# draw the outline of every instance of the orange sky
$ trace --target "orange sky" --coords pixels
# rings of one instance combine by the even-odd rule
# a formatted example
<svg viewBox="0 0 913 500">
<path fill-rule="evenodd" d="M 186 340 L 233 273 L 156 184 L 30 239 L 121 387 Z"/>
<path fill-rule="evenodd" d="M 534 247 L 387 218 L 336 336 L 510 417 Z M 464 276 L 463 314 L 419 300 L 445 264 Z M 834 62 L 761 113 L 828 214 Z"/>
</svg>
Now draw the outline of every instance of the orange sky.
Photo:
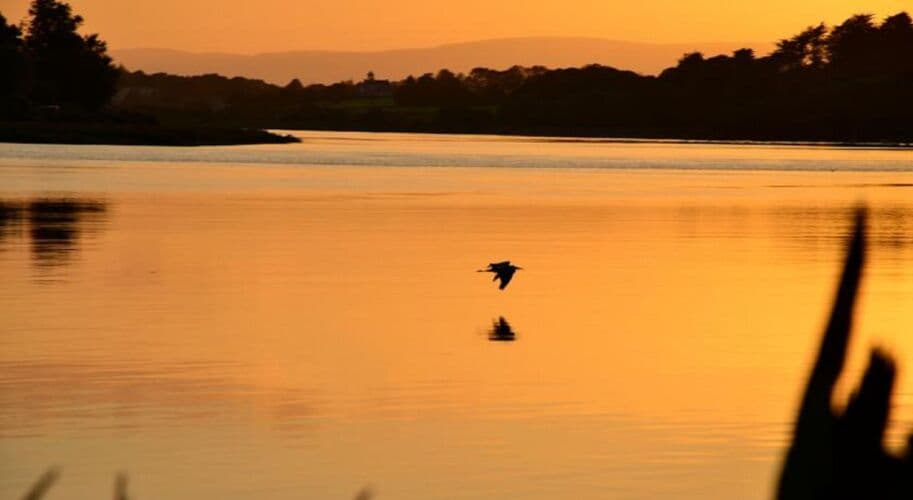
<svg viewBox="0 0 913 500">
<path fill-rule="evenodd" d="M 820 21 L 835 23 L 857 12 L 869 12 L 881 17 L 911 8 L 910 0 L 772 0 L 749 2 L 726 0 L 640 0 L 636 2 L 613 0 L 463 0 L 459 3 L 432 0 L 72 0 L 73 8 L 87 19 L 87 29 L 101 33 L 111 48 L 159 47 L 198 51 L 255 52 L 305 49 L 365 50 L 432 46 L 444 43 L 506 37 L 551 35 L 600 37 L 620 40 L 666 42 L 729 41 L 766 41 L 781 38 Z M 13 21 L 24 18 L 29 0 L 0 0 L 0 12 Z"/>
</svg>

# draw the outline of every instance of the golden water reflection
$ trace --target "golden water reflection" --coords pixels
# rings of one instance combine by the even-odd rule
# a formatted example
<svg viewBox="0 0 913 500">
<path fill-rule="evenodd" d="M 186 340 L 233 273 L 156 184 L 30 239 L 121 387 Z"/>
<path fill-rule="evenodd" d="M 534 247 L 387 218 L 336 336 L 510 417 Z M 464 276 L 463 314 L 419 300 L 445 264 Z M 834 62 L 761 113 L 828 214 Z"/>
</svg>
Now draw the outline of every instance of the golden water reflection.
<svg viewBox="0 0 913 500">
<path fill-rule="evenodd" d="M 76 498 L 107 490 L 114 470 L 129 469 L 132 491 L 146 498 L 251 497 L 268 490 L 271 498 L 352 497 L 364 484 L 388 498 L 575 497 L 669 498 L 766 498 L 836 281 L 853 207 L 861 201 L 871 206 L 872 251 L 846 380 L 857 380 L 870 345 L 886 345 L 901 361 L 891 436 L 894 446 L 913 421 L 909 299 L 913 298 L 913 239 L 910 235 L 913 174 L 879 173 L 562 171 L 459 169 L 377 171 L 352 167 L 328 170 L 275 167 L 263 175 L 291 178 L 288 188 L 188 192 L 124 191 L 105 193 L 104 230 L 55 241 L 45 254 L 8 223 L 0 247 L 0 374 L 0 492 L 16 495 L 49 464 L 62 464 L 69 479 L 59 487 Z M 475 268 L 505 258 L 522 264 L 524 271 L 501 293 Z M 54 283 L 35 281 L 34 263 L 65 250 L 80 257 L 61 259 Z M 377 189 L 345 187 L 348 179 L 378 176 Z M 251 176 L 247 166 L 210 172 L 214 176 Z M 87 204 L 97 196 L 69 191 L 66 198 Z M 44 194 L 18 192 L 9 204 Z M 164 175 L 144 164 L 136 176 Z M 492 186 L 516 186 L 500 195 Z"/>
</svg>

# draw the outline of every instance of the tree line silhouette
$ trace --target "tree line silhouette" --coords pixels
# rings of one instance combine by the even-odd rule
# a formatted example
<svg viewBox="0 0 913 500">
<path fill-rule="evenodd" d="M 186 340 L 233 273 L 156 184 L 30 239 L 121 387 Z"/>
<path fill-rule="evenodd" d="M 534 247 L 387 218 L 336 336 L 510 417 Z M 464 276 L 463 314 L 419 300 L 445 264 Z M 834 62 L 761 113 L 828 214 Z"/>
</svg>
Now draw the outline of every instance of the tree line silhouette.
<svg viewBox="0 0 913 500">
<path fill-rule="evenodd" d="M 96 110 L 108 103 L 116 88 L 119 72 L 106 52 L 106 44 L 96 34 L 80 35 L 77 30 L 83 22 L 83 17 L 73 14 L 70 5 L 54 0 L 33 0 L 28 12 L 30 20 L 21 27 L 9 24 L 0 12 L 0 63 L 2 78 L 0 82 L 0 104 L 4 117 L 21 117 L 27 114 L 31 106 L 56 106 L 89 111 Z"/>
<path fill-rule="evenodd" d="M 558 69 L 516 66 L 503 70 L 477 68 L 465 74 L 442 70 L 390 83 L 389 96 L 363 93 L 364 82 L 304 85 L 297 79 L 282 87 L 259 80 L 216 75 L 180 76 L 115 68 L 105 52 L 105 44 L 95 35 L 80 36 L 76 31 L 83 19 L 58 0 L 33 0 L 29 23 L 21 28 L 7 24 L 0 14 L 0 63 L 4 77 L 0 85 L 0 112 L 6 118 L 41 118 L 40 110 L 48 105 L 77 110 L 103 110 L 102 115 L 120 120 L 196 126 L 525 134 L 735 140 L 748 139 L 856 142 L 875 141 L 910 143 L 913 136 L 913 21 L 905 11 L 878 22 L 872 15 L 858 14 L 833 27 L 820 23 L 780 42 L 771 54 L 758 57 L 750 48 L 708 58 L 698 52 L 686 54 L 676 64 L 654 77 L 600 65 Z"/>
<path fill-rule="evenodd" d="M 705 139 L 872 141 L 910 142 L 913 134 L 913 21 L 904 11 L 878 23 L 871 15 L 856 15 L 831 28 L 821 23 L 779 43 L 773 53 L 759 58 L 750 48 L 708 58 L 698 52 L 685 54 L 676 65 L 653 77 L 599 65 L 561 69 L 513 67 L 505 70 L 478 68 L 464 75 L 444 70 L 394 82 L 391 98 L 360 98 L 356 82 L 303 86 L 296 80 L 282 88 L 259 81 L 210 75 L 194 77 L 124 73 L 121 88 L 146 89 L 146 95 L 135 92 L 121 103 L 126 109 L 200 120 L 223 120 L 266 127 L 331 129 L 511 133 Z"/>
<path fill-rule="evenodd" d="M 78 31 L 84 20 L 73 12 L 69 4 L 55 0 L 32 0 L 28 13 L 28 19 L 19 25 L 12 25 L 0 12 L 0 142 L 33 142 L 184 145 L 261 143 L 268 142 L 297 142 L 297 138 L 276 135 L 265 131 L 225 126 L 215 123 L 204 126 L 188 127 L 160 122 L 156 114 L 137 114 L 111 103 L 127 71 L 114 65 L 107 53 L 106 43 L 96 34 L 81 35 Z"/>
</svg>

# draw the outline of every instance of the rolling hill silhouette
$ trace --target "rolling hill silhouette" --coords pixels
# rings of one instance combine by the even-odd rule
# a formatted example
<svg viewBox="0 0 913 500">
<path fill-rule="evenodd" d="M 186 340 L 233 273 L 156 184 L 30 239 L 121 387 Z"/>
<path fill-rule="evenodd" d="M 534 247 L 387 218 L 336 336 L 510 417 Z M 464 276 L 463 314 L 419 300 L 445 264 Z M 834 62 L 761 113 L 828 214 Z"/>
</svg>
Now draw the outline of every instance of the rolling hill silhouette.
<svg viewBox="0 0 913 500">
<path fill-rule="evenodd" d="M 466 72 L 475 67 L 502 69 L 515 65 L 529 66 L 566 67 L 596 63 L 653 75 L 674 64 L 686 52 L 700 51 L 709 55 L 728 53 L 743 46 L 753 48 L 759 55 L 773 50 L 773 43 L 738 43 L 734 42 L 657 44 L 577 37 L 528 37 L 477 41 L 426 48 L 387 50 L 372 52 L 351 52 L 310 50 L 253 54 L 197 53 L 166 49 L 144 48 L 111 50 L 114 60 L 132 70 L 141 70 L 148 73 L 161 72 L 182 75 L 195 75 L 209 73 L 261 79 L 271 83 L 284 84 L 296 77 L 305 83 L 329 83 L 350 79 L 360 81 L 369 70 L 381 78 L 399 79 L 445 68 L 458 72 Z"/>
</svg>

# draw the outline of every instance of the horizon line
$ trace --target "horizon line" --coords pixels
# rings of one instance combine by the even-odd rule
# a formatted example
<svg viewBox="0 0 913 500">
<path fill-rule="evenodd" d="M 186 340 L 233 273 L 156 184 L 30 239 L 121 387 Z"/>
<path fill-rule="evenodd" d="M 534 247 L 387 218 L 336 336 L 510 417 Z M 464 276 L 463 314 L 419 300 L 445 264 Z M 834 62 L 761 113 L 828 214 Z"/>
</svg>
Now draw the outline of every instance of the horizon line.
<svg viewBox="0 0 913 500">
<path fill-rule="evenodd" d="M 736 44 L 741 44 L 746 48 L 750 48 L 755 45 L 775 45 L 779 39 L 774 41 L 693 41 L 671 42 L 650 42 L 599 37 L 593 36 L 558 35 L 532 35 L 528 36 L 501 37 L 477 39 L 457 42 L 451 42 L 434 45 L 379 49 L 367 49 L 363 50 L 347 49 L 327 49 L 309 48 L 287 49 L 253 52 L 214 50 L 192 50 L 179 48 L 155 46 L 140 46 L 117 48 L 108 47 L 110 51 L 126 51 L 149 50 L 171 51 L 197 55 L 210 55 L 255 56 L 309 52 L 314 53 L 353 54 L 373 54 L 429 50 L 491 42 L 534 40 L 584 40 L 657 47 L 679 46 L 693 44 L 711 45 Z"/>
</svg>

